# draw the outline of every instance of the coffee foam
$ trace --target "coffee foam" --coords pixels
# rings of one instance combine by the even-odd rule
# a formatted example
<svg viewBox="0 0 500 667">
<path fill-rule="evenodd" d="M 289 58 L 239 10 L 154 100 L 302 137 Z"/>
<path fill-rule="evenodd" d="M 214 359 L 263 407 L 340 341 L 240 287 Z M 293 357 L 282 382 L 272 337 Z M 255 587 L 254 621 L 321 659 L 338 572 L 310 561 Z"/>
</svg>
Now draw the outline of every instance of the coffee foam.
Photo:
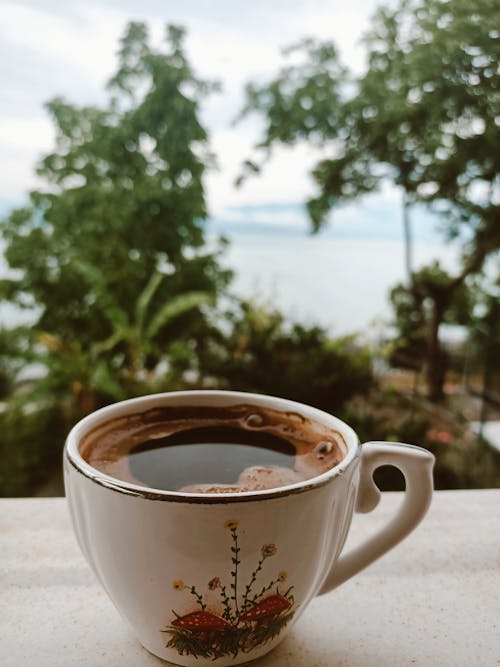
<svg viewBox="0 0 500 667">
<path fill-rule="evenodd" d="M 235 485 L 225 485 L 203 484 L 184 486 L 178 491 L 189 493 L 212 493 L 245 492 L 273 489 L 303 481 L 310 477 L 289 468 L 274 466 L 253 466 L 245 469 L 239 476 Z"/>
<path fill-rule="evenodd" d="M 80 454 L 91 466 L 104 473 L 120 480 L 142 486 L 143 482 L 135 478 L 131 472 L 127 456 L 134 446 L 146 440 L 154 440 L 194 427 L 217 426 L 232 426 L 247 430 L 267 432 L 284 438 L 296 448 L 294 469 L 275 466 L 253 466 L 245 469 L 233 484 L 199 484 L 182 487 L 179 492 L 212 494 L 246 492 L 272 489 L 303 481 L 317 476 L 332 468 L 343 459 L 347 452 L 345 440 L 340 432 L 308 419 L 296 412 L 288 412 L 242 404 L 221 408 L 202 406 L 164 407 L 111 420 L 97 427 L 83 438 L 79 447 Z"/>
</svg>

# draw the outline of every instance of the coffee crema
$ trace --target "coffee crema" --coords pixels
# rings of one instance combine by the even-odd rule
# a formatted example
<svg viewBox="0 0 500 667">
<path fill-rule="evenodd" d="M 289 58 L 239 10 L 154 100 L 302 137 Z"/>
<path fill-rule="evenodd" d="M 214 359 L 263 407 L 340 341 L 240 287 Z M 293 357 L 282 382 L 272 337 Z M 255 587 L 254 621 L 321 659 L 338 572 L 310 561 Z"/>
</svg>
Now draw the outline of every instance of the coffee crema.
<svg viewBox="0 0 500 667">
<path fill-rule="evenodd" d="M 288 412 L 242 404 L 224 407 L 204 406 L 171 406 L 161 407 L 111 420 L 95 428 L 82 439 L 78 449 L 85 461 L 98 470 L 119 480 L 160 490 L 210 494 L 257 491 L 277 488 L 316 477 L 338 464 L 347 453 L 347 446 L 341 433 L 309 419 L 295 412 Z"/>
</svg>

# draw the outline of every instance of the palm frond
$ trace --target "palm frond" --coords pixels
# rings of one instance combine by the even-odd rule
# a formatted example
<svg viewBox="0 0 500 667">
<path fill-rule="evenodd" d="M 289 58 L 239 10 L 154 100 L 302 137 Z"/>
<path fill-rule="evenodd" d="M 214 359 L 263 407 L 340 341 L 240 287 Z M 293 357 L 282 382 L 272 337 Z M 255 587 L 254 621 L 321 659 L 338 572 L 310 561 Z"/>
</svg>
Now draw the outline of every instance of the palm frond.
<svg viewBox="0 0 500 667">
<path fill-rule="evenodd" d="M 139 331 L 143 331 L 142 330 L 147 309 L 156 291 L 165 276 L 157 271 L 152 274 L 146 286 L 139 296 L 139 297 L 136 303 L 135 312 L 136 323 Z"/>
<path fill-rule="evenodd" d="M 210 294 L 203 292 L 191 292 L 180 295 L 173 298 L 163 305 L 152 319 L 146 329 L 146 338 L 150 340 L 154 338 L 161 328 L 184 313 L 197 307 L 211 303 L 214 299 Z"/>
<path fill-rule="evenodd" d="M 91 379 L 92 385 L 99 391 L 117 400 L 124 400 L 127 396 L 124 390 L 113 376 L 108 364 L 104 361 L 100 361 L 96 366 L 92 374 Z"/>
<path fill-rule="evenodd" d="M 94 358 L 99 356 L 102 354 L 111 350 L 117 345 L 127 338 L 126 331 L 120 328 L 116 330 L 113 334 L 103 341 L 94 344 L 91 349 Z"/>
<path fill-rule="evenodd" d="M 96 301 L 95 305 L 111 324 L 113 331 L 126 328 L 128 325 L 128 317 L 126 312 L 117 302 L 109 289 L 108 282 L 105 275 L 98 267 L 83 261 L 76 261 L 75 266 L 94 293 Z"/>
</svg>

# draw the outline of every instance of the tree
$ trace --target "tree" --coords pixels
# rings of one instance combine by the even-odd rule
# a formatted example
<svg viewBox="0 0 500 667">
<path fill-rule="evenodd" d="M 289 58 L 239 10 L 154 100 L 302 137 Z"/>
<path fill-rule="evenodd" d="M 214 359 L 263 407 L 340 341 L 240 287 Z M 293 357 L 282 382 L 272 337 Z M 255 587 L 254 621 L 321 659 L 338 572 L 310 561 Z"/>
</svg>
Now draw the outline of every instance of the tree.
<svg viewBox="0 0 500 667">
<path fill-rule="evenodd" d="M 108 83 L 109 100 L 102 106 L 77 107 L 58 97 L 46 105 L 57 132 L 54 150 L 40 160 L 37 171 L 44 185 L 30 194 L 26 205 L 13 211 L 0 225 L 6 245 L 5 257 L 12 272 L 0 282 L 0 298 L 34 312 L 34 326 L 2 331 L 0 343 L 6 361 L 0 365 L 0 380 L 10 392 L 1 415 L 0 480 L 4 493 L 24 493 L 60 466 L 60 452 L 67 429 L 81 416 L 106 403 L 163 387 L 195 364 L 196 341 L 208 329 L 204 304 L 213 303 L 231 277 L 218 263 L 222 244 L 211 250 L 205 245 L 204 220 L 207 215 L 203 179 L 207 169 L 214 165 L 206 131 L 199 119 L 201 102 L 218 86 L 196 77 L 184 53 L 182 28 L 167 26 L 165 50 L 155 50 L 149 45 L 147 29 L 143 23 L 130 23 L 121 39 L 116 73 Z M 38 378 L 13 391 L 11 381 L 16 359 L 45 369 Z"/>
<path fill-rule="evenodd" d="M 90 284 L 96 297 L 95 309 L 109 321 L 111 333 L 106 339 L 94 341 L 85 346 L 76 339 L 66 340 L 62 337 L 44 332 L 37 332 L 33 342 L 22 355 L 26 361 L 44 366 L 47 372 L 22 393 L 22 402 L 46 402 L 49 395 L 51 405 L 63 407 L 75 419 L 94 410 L 104 403 L 154 391 L 156 385 L 174 381 L 175 366 L 177 354 L 169 355 L 172 343 L 178 344 L 174 335 L 168 340 L 164 334 L 159 345 L 158 334 L 166 326 L 172 331 L 176 321 L 189 311 L 213 303 L 210 294 L 201 292 L 188 292 L 177 295 L 167 302 L 155 313 L 150 313 L 150 305 L 156 292 L 166 277 L 158 272 L 154 273 L 145 288 L 135 300 L 132 320 L 127 311 L 121 308 L 108 288 L 105 275 L 95 267 L 81 263 L 79 267 L 83 278 Z M 164 361 L 166 357 L 172 362 L 159 373 L 157 363 L 158 358 Z"/>
<path fill-rule="evenodd" d="M 28 205 L 14 211 L 2 222 L 1 230 L 7 245 L 5 255 L 10 267 L 18 271 L 18 276 L 1 281 L 1 296 L 21 307 L 39 307 L 41 313 L 35 326 L 43 331 L 87 344 L 111 334 L 112 327 L 102 311 L 94 307 L 95 294 L 89 282 L 82 279 L 77 263 L 81 261 L 100 268 L 120 308 L 131 315 L 136 299 L 157 269 L 172 275 L 156 289 L 151 307 L 154 311 L 174 296 L 187 291 L 204 291 L 214 295 L 229 280 L 229 274 L 218 267 L 217 252 L 208 252 L 204 244 L 203 218 L 207 217 L 202 176 L 213 163 L 206 132 L 198 119 L 200 103 L 214 88 L 214 84 L 200 80 L 194 74 L 183 51 L 183 30 L 168 25 L 165 52 L 156 51 L 149 46 L 146 26 L 140 23 L 130 23 L 121 41 L 118 70 L 109 83 L 110 99 L 105 107 L 76 107 L 58 97 L 46 105 L 56 128 L 56 148 L 39 162 L 37 172 L 47 186 L 30 193 Z M 177 325 L 180 333 L 196 330 L 203 320 L 199 313 L 192 309 Z"/>
<path fill-rule="evenodd" d="M 500 35 L 495 26 L 500 22 L 500 6 L 493 0 L 480 0 L 472 7 L 464 0 L 402 0 L 395 9 L 383 8 L 376 13 L 366 39 L 368 68 L 362 76 L 349 78 L 338 62 L 333 44 L 306 41 L 302 46 L 306 62 L 283 69 L 269 84 L 247 86 L 247 102 L 242 115 L 258 111 L 266 120 L 264 136 L 258 147 L 268 156 L 276 143 L 293 143 L 301 139 L 324 143 L 330 155 L 318 162 L 312 172 L 317 192 L 307 203 L 313 229 L 318 230 L 327 222 L 329 212 L 341 203 L 374 191 L 386 180 L 402 188 L 408 283 L 412 286 L 410 207 L 417 202 L 429 203 L 440 213 L 445 234 L 463 243 L 462 269 L 447 282 L 447 296 L 439 301 L 452 302 L 451 292 L 460 288 L 467 277 L 480 271 L 486 258 L 500 248 L 499 154 L 497 148 L 500 138 L 500 75 L 496 66 L 500 55 Z M 429 344 L 425 348 L 428 391 L 431 398 L 438 400 L 442 394 L 441 372 L 434 373 L 435 346 L 440 346 L 435 334 L 444 318 L 438 306 L 427 323 Z M 259 171 L 259 165 L 248 161 L 245 172 Z M 327 52 L 332 55 L 325 65 L 322 55 Z M 277 131 L 281 118 L 283 122 L 282 132 Z M 443 290 L 442 281 L 434 291 Z"/>
<path fill-rule="evenodd" d="M 480 417 L 480 437 L 483 436 L 483 427 L 489 406 L 497 406 L 500 402 L 500 375 L 497 361 L 500 357 L 500 276 L 497 276 L 494 289 L 486 293 L 478 286 L 476 315 L 471 324 L 467 350 L 467 359 L 465 372 L 468 389 L 473 393 L 480 394 L 482 398 Z"/>
<path fill-rule="evenodd" d="M 135 301 L 132 316 L 122 309 L 107 286 L 106 276 L 94 266 L 80 263 L 79 268 L 84 278 L 91 286 L 96 297 L 95 306 L 108 320 L 111 328 L 111 334 L 104 340 L 92 343 L 93 359 L 105 358 L 117 353 L 123 356 L 119 377 L 123 378 L 124 385 L 131 390 L 139 382 L 149 378 L 152 383 L 155 378 L 155 361 L 164 357 L 158 341 L 160 332 L 174 323 L 186 313 L 205 305 L 214 304 L 210 293 L 191 291 L 176 295 L 164 304 L 155 312 L 151 312 L 151 303 L 167 276 L 157 271 L 152 274 L 150 279 Z M 163 347 L 169 342 L 164 335 L 161 340 Z"/>
<path fill-rule="evenodd" d="M 444 398 L 444 384 L 447 358 L 439 340 L 439 328 L 442 323 L 458 324 L 468 326 L 472 324 L 475 301 L 475 292 L 463 281 L 457 284 L 455 278 L 441 268 L 438 261 L 414 273 L 411 287 L 399 284 L 391 292 L 391 300 L 395 311 L 398 336 L 394 342 L 392 354 L 397 365 L 409 366 L 422 371 L 422 364 L 426 363 L 426 368 L 432 368 L 432 373 L 427 376 L 429 395 L 434 400 L 439 401 Z"/>
<path fill-rule="evenodd" d="M 15 378 L 22 366 L 22 362 L 19 357 L 20 348 L 19 343 L 19 335 L 22 335 L 22 331 L 17 328 L 12 329 L 8 329 L 0 327 L 0 401 L 5 400 L 10 394 L 15 384 Z"/>
</svg>

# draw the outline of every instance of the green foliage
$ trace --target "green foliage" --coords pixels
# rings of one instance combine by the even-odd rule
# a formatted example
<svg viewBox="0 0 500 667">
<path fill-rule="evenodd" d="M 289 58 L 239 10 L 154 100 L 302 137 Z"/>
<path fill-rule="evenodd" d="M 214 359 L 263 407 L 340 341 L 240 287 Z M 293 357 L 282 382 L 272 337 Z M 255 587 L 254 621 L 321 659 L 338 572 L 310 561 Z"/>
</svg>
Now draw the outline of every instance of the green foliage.
<svg viewBox="0 0 500 667">
<path fill-rule="evenodd" d="M 464 222 L 484 236 L 484 251 L 489 252 L 500 241 L 494 220 L 498 217 L 498 204 L 491 188 L 478 198 L 474 192 L 478 187 L 498 184 L 500 128 L 497 121 L 500 109 L 499 74 L 496 65 L 500 56 L 500 38 L 494 28 L 500 21 L 500 7 L 494 0 L 479 0 L 473 8 L 464 0 L 447 3 L 440 0 L 402 0 L 396 7 L 378 9 L 365 40 L 368 66 L 366 72 L 346 85 L 346 71 L 339 63 L 333 43 L 305 40 L 300 47 L 304 60 L 301 64 L 285 67 L 269 83 L 259 86 L 248 84 L 244 115 L 255 111 L 265 118 L 264 136 L 257 147 L 267 152 L 277 143 L 290 144 L 301 138 L 325 141 L 331 155 L 312 169 L 319 193 L 308 203 L 315 229 L 326 222 L 326 215 L 332 207 L 375 189 L 387 178 L 404 188 L 411 201 L 434 201 L 449 217 L 448 233 L 455 233 Z"/>
<path fill-rule="evenodd" d="M 418 279 L 417 292 L 426 281 L 433 307 L 422 311 L 420 296 L 415 292 L 412 305 L 398 288 L 395 292 L 397 326 L 401 326 L 401 318 L 420 309 L 424 316 L 414 335 L 402 326 L 402 340 L 396 342 L 401 360 L 418 352 L 424 357 L 430 396 L 437 401 L 443 397 L 444 360 L 439 341 L 439 327 L 444 320 L 457 318 L 451 304 L 459 302 L 465 278 L 480 272 L 487 257 L 500 249 L 499 200 L 500 159 L 497 147 L 500 142 L 500 73 L 497 66 L 500 56 L 500 36 L 495 27 L 500 23 L 500 5 L 494 0 L 480 0 L 472 6 L 465 0 L 401 0 L 397 5 L 378 9 L 364 41 L 367 53 L 367 71 L 346 85 L 347 74 L 339 63 L 333 44 L 304 41 L 301 50 L 305 62 L 284 68 L 264 86 L 248 85 L 244 114 L 257 111 L 265 120 L 264 135 L 257 147 L 268 158 L 271 148 L 278 143 L 291 144 L 302 138 L 314 144 L 319 137 L 326 155 L 312 169 L 317 192 L 307 203 L 313 231 L 327 223 L 330 211 L 341 204 L 378 189 L 386 180 L 401 188 L 409 290 Z M 460 237 L 463 249 L 462 268 L 455 277 L 447 276 L 444 284 L 434 266 L 427 276 L 412 276 L 410 208 L 416 202 L 428 203 L 441 214 L 442 228 L 448 238 Z M 325 69 L 329 85 L 319 85 Z M 329 53 L 325 67 L 320 54 Z M 313 103 L 303 106 L 304 95 Z"/>
<path fill-rule="evenodd" d="M 362 437 L 408 441 L 426 445 L 438 453 L 437 487 L 498 484 L 498 456 L 454 430 L 455 448 L 432 439 L 434 423 L 426 413 L 403 406 L 396 394 L 366 397 L 373 384 L 369 352 L 353 337 L 331 340 L 322 329 L 286 322 L 279 312 L 247 302 L 237 303 L 225 314 L 210 309 L 230 281 L 230 273 L 218 266 L 222 243 L 213 251 L 206 247 L 203 223 L 206 213 L 203 179 L 214 161 L 199 114 L 201 103 L 218 85 L 197 78 L 185 54 L 183 29 L 168 25 L 163 50 L 152 49 L 144 23 L 130 23 L 120 42 L 117 71 L 108 84 L 108 99 L 103 106 L 78 107 L 58 97 L 46 105 L 57 134 L 54 149 L 40 160 L 37 171 L 43 186 L 29 194 L 28 202 L 0 223 L 8 265 L 14 272 L 0 282 L 0 299 L 35 313 L 35 325 L 0 332 L 0 496 L 32 493 L 59 465 L 64 435 L 78 418 L 104 404 L 138 394 L 200 386 L 277 394 L 341 414 L 359 430 Z M 366 39 L 368 70 L 355 78 L 341 65 L 334 44 L 306 39 L 285 54 L 291 61 L 266 85 L 249 84 L 243 116 L 255 111 L 265 118 L 265 133 L 256 151 L 263 157 L 245 161 L 243 177 L 257 173 L 275 145 L 305 140 L 321 147 L 325 156 L 312 170 L 317 192 L 307 204 L 314 231 L 320 229 L 336 206 L 376 190 L 386 178 L 402 188 L 404 217 L 409 239 L 409 209 L 419 200 L 442 212 L 444 233 L 463 242 L 462 272 L 452 277 L 436 264 L 414 274 L 410 286 L 397 286 L 392 294 L 399 336 L 394 347 L 412 366 L 416 359 L 440 360 L 437 332 L 441 321 L 468 322 L 476 298 L 469 279 L 500 246 L 498 190 L 500 125 L 498 2 L 480 0 L 472 7 L 463 0 L 404 0 L 395 8 L 378 10 Z M 35 379 L 16 386 L 18 370 L 33 364 L 44 371 Z M 491 295 L 479 328 L 498 316 Z M 178 636 L 181 643 L 193 638 Z"/>
<path fill-rule="evenodd" d="M 155 270 L 150 279 L 136 300 L 131 315 L 122 309 L 112 293 L 108 289 L 106 277 L 97 267 L 80 262 L 77 267 L 93 289 L 95 297 L 95 308 L 102 313 L 109 322 L 111 329 L 110 335 L 105 340 L 91 344 L 91 349 L 94 362 L 99 356 L 118 351 L 125 357 L 122 370 L 129 382 L 137 381 L 139 374 L 147 370 L 146 366 L 147 360 L 151 365 L 151 359 L 161 359 L 162 351 L 158 344 L 159 334 L 185 314 L 199 307 L 213 302 L 212 294 L 203 292 L 186 292 L 175 296 L 165 303 L 158 305 L 158 310 L 154 313 L 148 313 L 153 297 L 167 277 Z M 164 345 L 166 340 L 164 335 L 161 341 Z"/>
<path fill-rule="evenodd" d="M 37 321 L 22 331 L 1 333 L 0 352 L 4 352 L 0 368 L 0 391 L 9 392 L 16 372 L 14 359 L 46 369 L 39 377 L 9 399 L 7 406 L 8 423 L 2 437 L 2 446 L 14 448 L 13 456 L 35 462 L 30 452 L 41 449 L 45 436 L 24 437 L 24 414 L 30 414 L 29 424 L 45 424 L 45 410 L 67 429 L 80 417 L 105 403 L 166 387 L 175 388 L 180 374 L 193 365 L 192 353 L 195 339 L 207 328 L 204 306 L 211 304 L 230 279 L 230 272 L 219 267 L 221 245 L 210 251 L 205 244 L 204 225 L 206 210 L 203 177 L 214 162 L 206 131 L 199 120 L 200 104 L 217 85 L 197 78 L 185 56 L 182 29 L 168 25 L 163 50 L 152 49 L 144 23 L 130 23 L 120 42 L 117 71 L 108 84 L 108 98 L 103 106 L 78 107 L 58 97 L 46 105 L 55 129 L 55 147 L 38 163 L 37 172 L 43 186 L 30 193 L 27 205 L 14 211 L 0 223 L 0 232 L 6 243 L 5 257 L 12 272 L 0 282 L 0 298 L 17 306 L 32 309 Z M 56 459 L 40 456 L 39 474 L 20 474 L 17 489 L 54 469 Z M 0 464 L 3 473 L 9 457 L 5 456 Z M 16 418 L 20 422 L 16 441 Z M 56 441 L 60 453 L 62 439 Z"/>
<path fill-rule="evenodd" d="M 425 331 L 426 325 L 423 300 L 414 291 L 400 282 L 390 291 L 390 299 L 394 314 L 394 325 L 398 334 L 389 345 L 387 352 L 390 363 L 397 367 L 415 369 L 421 369 L 423 356 L 425 351 Z"/>
<path fill-rule="evenodd" d="M 435 473 L 436 487 L 438 489 L 496 488 L 500 488 L 500 453 L 478 439 L 463 444 L 455 442 L 453 447 L 442 443 L 430 442 L 427 447 L 436 455 Z"/>
<path fill-rule="evenodd" d="M 83 277 L 91 283 L 95 296 L 94 308 L 96 313 L 101 313 L 108 319 L 111 329 L 110 335 L 102 341 L 97 340 L 85 346 L 78 340 L 65 338 L 44 332 L 37 333 L 36 338 L 24 356 L 27 361 L 35 362 L 45 367 L 46 373 L 40 378 L 31 382 L 30 387 L 22 393 L 23 402 L 44 400 L 48 397 L 61 402 L 76 419 L 107 403 L 153 390 L 158 360 L 167 357 L 175 357 L 175 349 L 169 346 L 170 338 L 163 335 L 161 340 L 157 334 L 170 326 L 170 333 L 175 324 L 185 313 L 211 302 L 211 295 L 200 292 L 184 293 L 173 298 L 148 317 L 148 308 L 154 293 L 166 277 L 156 272 L 137 298 L 132 311 L 134 319 L 118 304 L 113 295 L 108 289 L 106 277 L 95 267 L 80 263 L 79 267 Z M 173 379 L 172 375 L 164 371 L 162 380 Z"/>
<path fill-rule="evenodd" d="M 471 435 L 464 428 L 458 419 L 451 420 L 446 413 L 436 412 L 430 404 L 414 399 L 410 400 L 394 390 L 387 388 L 372 394 L 361 406 L 358 401 L 346 406 L 342 416 L 357 432 L 362 442 L 373 440 L 383 440 L 413 444 L 427 448 L 435 455 L 434 482 L 436 489 L 477 488 L 487 488 L 500 487 L 500 453 Z M 382 490 L 404 490 L 404 481 L 400 473 L 395 468 L 384 466 L 375 473 L 375 480 Z"/>
<path fill-rule="evenodd" d="M 23 328 L 8 329 L 0 327 L 0 400 L 5 399 L 14 390 L 16 375 L 22 367 L 23 362 L 20 356 L 23 345 L 22 336 L 23 338 Z"/>
<path fill-rule="evenodd" d="M 330 339 L 320 327 L 307 327 L 297 324 L 287 324 L 279 312 L 247 301 L 235 303 L 233 310 L 223 315 L 229 325 L 226 330 L 216 329 L 200 343 L 199 354 L 201 375 L 212 379 L 219 386 L 237 390 L 272 394 L 307 403 L 334 413 L 353 395 L 366 393 L 370 388 L 372 381 L 369 351 L 350 336 L 338 339 Z"/>
<path fill-rule="evenodd" d="M 184 292 L 201 291 L 213 294 L 227 282 L 229 274 L 218 268 L 217 254 L 209 253 L 204 246 L 203 220 L 206 210 L 202 179 L 207 167 L 213 164 L 206 132 L 198 120 L 200 102 L 214 85 L 196 78 L 184 54 L 181 29 L 169 26 L 165 53 L 156 51 L 149 46 L 144 24 L 130 24 L 122 38 L 117 72 L 109 83 L 110 99 L 104 107 L 77 107 L 59 98 L 48 103 L 47 107 L 56 131 L 55 149 L 40 161 L 37 171 L 46 186 L 31 193 L 28 206 L 12 212 L 2 224 L 1 231 L 7 243 L 6 258 L 11 268 L 19 270 L 21 276 L 2 280 L 0 296 L 16 303 L 26 303 L 42 307 L 38 325 L 41 330 L 90 342 L 110 334 L 110 323 L 102 307 L 97 313 L 94 307 L 95 296 L 92 281 L 82 280 L 81 263 L 101 269 L 116 302 L 123 312 L 131 314 L 131 306 L 156 271 L 165 266 L 172 274 L 172 279 L 161 284 L 154 294 L 153 309 Z M 200 321 L 200 314 L 193 311 L 186 319 L 187 329 Z"/>
<path fill-rule="evenodd" d="M 284 55 L 299 62 L 281 68 L 276 79 L 266 85 L 262 86 L 250 83 L 246 88 L 246 104 L 241 113 L 240 119 L 254 111 L 263 112 L 266 116 L 265 136 L 260 148 L 271 148 L 274 142 L 293 143 L 298 140 L 312 136 L 319 141 L 330 136 L 338 130 L 338 113 L 342 100 L 342 87 L 347 81 L 347 70 L 340 64 L 336 48 L 332 42 L 321 42 L 308 38 L 283 50 Z"/>
<path fill-rule="evenodd" d="M 443 269 L 437 261 L 414 272 L 412 284 L 408 286 L 400 283 L 391 290 L 390 297 L 394 312 L 397 335 L 389 348 L 389 357 L 395 366 L 417 369 L 421 369 L 426 350 L 426 340 L 428 336 L 428 323 L 431 319 L 431 311 L 437 304 L 440 308 L 440 318 L 439 325 L 443 322 L 451 324 L 470 325 L 473 320 L 473 311 L 477 296 L 476 291 L 465 282 L 455 285 L 455 278 Z"/>
<path fill-rule="evenodd" d="M 475 319 L 470 331 L 467 352 L 467 375 L 466 380 L 469 390 L 488 399 L 492 407 L 500 403 L 500 369 L 497 361 L 500 357 L 500 279 L 499 279 L 492 294 L 484 293 L 479 287 L 477 294 L 477 309 L 481 312 Z M 483 403 L 482 412 L 482 417 L 486 417 L 487 411 L 487 404 Z"/>
<path fill-rule="evenodd" d="M 0 413 L 0 496 L 21 496 L 29 494 L 47 479 L 47 472 L 60 466 L 62 448 L 68 428 L 68 421 L 58 406 L 50 403 L 28 407 L 17 403 L 5 405 Z"/>
</svg>

